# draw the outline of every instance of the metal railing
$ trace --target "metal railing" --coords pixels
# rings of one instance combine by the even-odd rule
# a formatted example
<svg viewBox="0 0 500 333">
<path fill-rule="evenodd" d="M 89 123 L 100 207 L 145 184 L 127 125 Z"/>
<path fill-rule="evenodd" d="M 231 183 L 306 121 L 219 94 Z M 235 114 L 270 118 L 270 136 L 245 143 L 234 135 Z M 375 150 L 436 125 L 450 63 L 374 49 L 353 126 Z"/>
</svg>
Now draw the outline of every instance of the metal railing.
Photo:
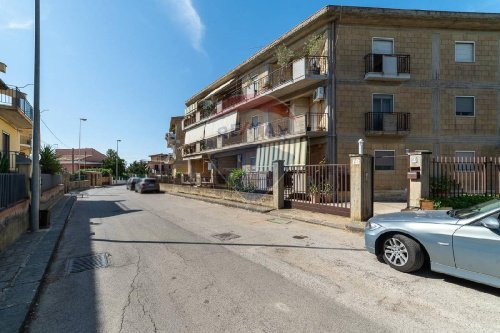
<svg viewBox="0 0 500 333">
<path fill-rule="evenodd" d="M 400 113 L 398 112 L 394 113 L 372 112 L 366 112 L 365 115 L 365 131 L 370 132 L 405 132 L 410 131 L 411 115 L 410 113 Z"/>
<path fill-rule="evenodd" d="M 388 57 L 395 58 L 396 68 L 397 74 L 410 74 L 410 55 L 406 54 L 381 54 L 369 53 L 364 57 L 365 63 L 365 73 L 383 73 L 388 71 L 390 69 L 386 68 L 384 70 L 384 57 Z"/>
<path fill-rule="evenodd" d="M 269 194 L 272 193 L 273 183 L 273 175 L 272 171 L 245 171 L 240 179 L 235 180 L 233 184 L 231 184 L 228 181 L 229 175 L 231 170 L 226 170 L 222 176 L 222 180 L 225 182 L 228 189 L 242 192 L 259 193 L 265 193 Z M 221 177 L 218 178 L 221 180 Z"/>
<path fill-rule="evenodd" d="M 328 70 L 328 57 L 324 56 L 307 56 L 305 59 L 306 70 L 306 74 L 311 75 L 326 75 Z"/>
<path fill-rule="evenodd" d="M 309 113 L 308 117 L 307 130 L 307 131 L 320 132 L 327 131 L 328 129 L 328 114 L 324 113 Z"/>
<path fill-rule="evenodd" d="M 21 174 L 0 174 L 0 210 L 4 208 L 8 207 L 26 198 L 27 197 L 25 181 L 25 175 Z"/>
<path fill-rule="evenodd" d="M 25 94 L 20 91 L 17 87 L 13 87 L 15 88 L 4 90 L 0 90 L 0 106 L 2 105 L 19 108 L 23 114 L 27 116 L 31 120 L 33 120 L 33 108 L 29 102 L 25 97 Z"/>
<path fill-rule="evenodd" d="M 350 209 L 350 166 L 347 164 L 326 164 L 322 165 L 285 166 L 284 178 L 285 190 L 285 200 L 295 202 L 327 206 L 333 206 L 339 208 Z"/>
<path fill-rule="evenodd" d="M 470 157 L 472 158 L 449 156 L 434 156 L 431 161 L 431 167 L 430 190 L 432 197 L 455 197 L 474 194 L 479 195 L 496 195 L 500 194 L 500 157 Z"/>
</svg>

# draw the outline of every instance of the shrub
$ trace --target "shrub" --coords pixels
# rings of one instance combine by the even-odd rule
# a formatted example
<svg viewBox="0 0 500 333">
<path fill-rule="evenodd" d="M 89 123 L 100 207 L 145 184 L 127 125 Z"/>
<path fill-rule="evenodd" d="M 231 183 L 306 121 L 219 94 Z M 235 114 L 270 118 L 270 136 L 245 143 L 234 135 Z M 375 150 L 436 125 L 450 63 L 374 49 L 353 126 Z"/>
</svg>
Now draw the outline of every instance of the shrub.
<svg viewBox="0 0 500 333">
<path fill-rule="evenodd" d="M 454 209 L 460 209 L 465 208 L 481 203 L 491 200 L 499 196 L 475 195 L 465 195 L 463 196 L 448 198 L 430 198 L 434 203 L 434 208 L 438 209 L 442 207 L 451 207 Z"/>
<path fill-rule="evenodd" d="M 243 182 L 243 178 L 246 172 L 242 169 L 233 169 L 229 175 L 227 182 L 228 187 L 234 190 L 240 191 L 244 189 Z"/>
</svg>

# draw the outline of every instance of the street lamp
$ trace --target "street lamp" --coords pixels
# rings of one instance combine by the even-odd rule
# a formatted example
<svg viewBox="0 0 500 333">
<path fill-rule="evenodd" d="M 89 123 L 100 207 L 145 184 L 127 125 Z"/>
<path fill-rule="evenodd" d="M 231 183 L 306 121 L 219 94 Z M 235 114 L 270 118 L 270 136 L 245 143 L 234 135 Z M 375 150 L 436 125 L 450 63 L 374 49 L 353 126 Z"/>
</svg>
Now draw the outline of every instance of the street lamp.
<svg viewBox="0 0 500 333">
<path fill-rule="evenodd" d="M 79 136 L 79 146 L 78 153 L 79 157 L 78 164 L 78 179 L 80 182 L 81 178 L 81 141 L 81 132 L 82 122 L 87 121 L 87 119 L 85 118 L 80 118 Z"/>
<path fill-rule="evenodd" d="M 115 177 L 116 183 L 117 185 L 118 177 L 118 162 L 119 156 L 118 151 L 119 147 L 118 145 L 120 141 L 121 143 L 121 140 L 119 139 L 115 140 L 117 141 L 116 160 L 116 170 Z"/>
</svg>

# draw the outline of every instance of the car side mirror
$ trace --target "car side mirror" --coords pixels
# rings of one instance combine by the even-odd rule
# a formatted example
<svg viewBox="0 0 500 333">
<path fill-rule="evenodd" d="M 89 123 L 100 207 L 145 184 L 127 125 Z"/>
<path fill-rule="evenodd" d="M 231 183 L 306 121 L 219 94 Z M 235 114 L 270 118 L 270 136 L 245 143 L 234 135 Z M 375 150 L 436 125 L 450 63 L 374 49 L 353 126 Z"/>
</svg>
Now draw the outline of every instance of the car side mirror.
<svg viewBox="0 0 500 333">
<path fill-rule="evenodd" d="M 497 218 L 493 217 L 492 215 L 481 220 L 481 225 L 487 228 L 492 229 L 499 229 L 500 227 L 500 223 Z"/>
</svg>

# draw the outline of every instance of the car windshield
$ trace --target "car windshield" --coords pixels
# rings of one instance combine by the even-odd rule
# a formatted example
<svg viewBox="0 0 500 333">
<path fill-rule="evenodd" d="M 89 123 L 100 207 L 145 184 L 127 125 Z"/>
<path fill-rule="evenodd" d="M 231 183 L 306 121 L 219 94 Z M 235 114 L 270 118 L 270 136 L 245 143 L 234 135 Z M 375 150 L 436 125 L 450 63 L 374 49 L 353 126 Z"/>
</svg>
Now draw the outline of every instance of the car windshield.
<svg viewBox="0 0 500 333">
<path fill-rule="evenodd" d="M 470 218 L 479 214 L 495 210 L 495 209 L 500 208 L 500 199 L 495 199 L 489 201 L 466 208 L 454 211 L 452 215 L 456 217 L 461 219 Z"/>
</svg>

